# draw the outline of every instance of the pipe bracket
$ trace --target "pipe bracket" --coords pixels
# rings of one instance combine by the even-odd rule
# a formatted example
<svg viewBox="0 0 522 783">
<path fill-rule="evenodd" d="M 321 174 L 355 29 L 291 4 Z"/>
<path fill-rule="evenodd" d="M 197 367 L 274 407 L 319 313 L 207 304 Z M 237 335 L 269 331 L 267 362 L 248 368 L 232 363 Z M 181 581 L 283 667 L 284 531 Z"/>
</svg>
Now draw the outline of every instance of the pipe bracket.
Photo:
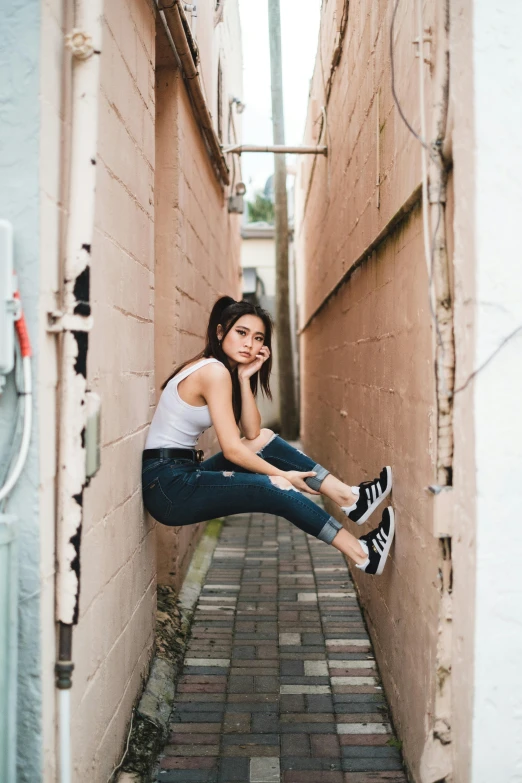
<svg viewBox="0 0 522 783">
<path fill-rule="evenodd" d="M 71 661 L 60 661 L 55 664 L 56 686 L 59 690 L 66 690 L 72 688 L 72 673 L 74 669 L 74 663 Z"/>
<path fill-rule="evenodd" d="M 72 31 L 65 36 L 65 44 L 67 48 L 71 50 L 73 57 L 81 60 L 85 60 L 90 58 L 94 52 L 94 47 L 92 37 L 87 33 L 75 27 Z"/>
<path fill-rule="evenodd" d="M 85 316 L 74 314 L 65 313 L 59 310 L 49 311 L 47 315 L 48 317 L 47 332 L 53 333 L 72 332 L 87 332 L 91 331 L 93 324 L 93 320 L 92 316 Z"/>
</svg>

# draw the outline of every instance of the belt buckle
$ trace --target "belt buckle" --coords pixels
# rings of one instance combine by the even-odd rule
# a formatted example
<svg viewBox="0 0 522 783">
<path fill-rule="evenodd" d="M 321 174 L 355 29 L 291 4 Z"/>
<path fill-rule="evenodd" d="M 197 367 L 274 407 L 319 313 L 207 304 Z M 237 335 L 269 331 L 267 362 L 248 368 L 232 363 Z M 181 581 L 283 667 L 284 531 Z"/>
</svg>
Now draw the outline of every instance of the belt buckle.
<svg viewBox="0 0 522 783">
<path fill-rule="evenodd" d="M 199 449 L 197 450 L 196 451 L 196 461 L 197 463 L 201 463 L 203 460 L 204 455 L 204 451 L 200 449 Z"/>
</svg>

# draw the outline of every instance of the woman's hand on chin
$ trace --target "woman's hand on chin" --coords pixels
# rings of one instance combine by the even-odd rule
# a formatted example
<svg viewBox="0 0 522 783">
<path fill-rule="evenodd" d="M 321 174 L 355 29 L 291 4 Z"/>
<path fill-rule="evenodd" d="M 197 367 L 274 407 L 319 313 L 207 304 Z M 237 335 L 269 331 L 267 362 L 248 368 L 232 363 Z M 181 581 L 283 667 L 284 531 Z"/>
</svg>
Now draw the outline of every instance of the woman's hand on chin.
<svg viewBox="0 0 522 783">
<path fill-rule="evenodd" d="M 305 478 L 312 477 L 317 474 L 313 471 L 302 472 L 293 470 L 285 472 L 285 476 L 292 484 L 294 488 L 312 495 L 320 495 L 321 493 L 312 489 L 305 483 Z"/>
<path fill-rule="evenodd" d="M 238 368 L 238 377 L 240 381 L 245 381 L 250 379 L 253 375 L 259 371 L 264 363 L 270 357 L 270 349 L 266 346 L 262 346 L 254 359 L 247 364 L 239 365 Z"/>
</svg>

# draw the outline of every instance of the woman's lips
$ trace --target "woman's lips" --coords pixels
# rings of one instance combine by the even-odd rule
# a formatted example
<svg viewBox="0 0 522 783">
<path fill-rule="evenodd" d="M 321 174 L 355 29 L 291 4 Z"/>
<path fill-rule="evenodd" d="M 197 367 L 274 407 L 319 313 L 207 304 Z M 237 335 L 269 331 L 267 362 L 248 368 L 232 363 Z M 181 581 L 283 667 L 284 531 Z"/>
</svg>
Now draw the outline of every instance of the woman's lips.
<svg viewBox="0 0 522 783">
<path fill-rule="evenodd" d="M 246 352 L 239 352 L 241 356 L 246 356 L 244 357 L 250 358 L 250 353 Z"/>
</svg>

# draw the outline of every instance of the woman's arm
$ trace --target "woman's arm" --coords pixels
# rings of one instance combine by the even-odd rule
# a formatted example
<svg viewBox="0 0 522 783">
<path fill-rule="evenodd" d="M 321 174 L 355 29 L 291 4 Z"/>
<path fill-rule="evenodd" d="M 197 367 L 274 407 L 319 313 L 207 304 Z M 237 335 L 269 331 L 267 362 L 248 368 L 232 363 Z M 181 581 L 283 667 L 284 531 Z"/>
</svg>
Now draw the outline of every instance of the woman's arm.
<svg viewBox="0 0 522 783">
<path fill-rule="evenodd" d="M 256 401 L 251 389 L 250 380 L 253 375 L 260 370 L 263 364 L 270 357 L 270 349 L 266 346 L 262 346 L 254 360 L 248 364 L 244 365 L 238 367 L 238 377 L 241 391 L 242 409 L 240 422 L 241 428 L 246 438 L 251 440 L 259 436 L 261 424 L 261 418 Z"/>
<path fill-rule="evenodd" d="M 273 466 L 251 451 L 242 443 L 233 412 L 232 403 L 232 380 L 227 369 L 221 365 L 213 363 L 203 368 L 201 372 L 202 380 L 202 393 L 208 405 L 211 417 L 221 448 L 226 459 L 255 473 L 271 476 L 279 476 L 289 479 L 296 488 L 317 495 L 304 483 L 304 478 L 315 475 L 314 472 L 283 471 Z"/>
<path fill-rule="evenodd" d="M 256 438 L 260 434 L 261 422 L 261 416 L 257 407 L 257 404 L 250 385 L 250 378 L 239 378 L 240 384 L 242 404 L 240 424 L 243 433 L 247 439 L 251 440 Z"/>
<path fill-rule="evenodd" d="M 226 459 L 255 473 L 285 477 L 285 472 L 274 467 L 251 451 L 242 443 L 237 425 L 234 417 L 232 405 L 232 380 L 227 369 L 221 365 L 213 363 L 207 366 L 202 374 L 202 389 L 221 448 Z"/>
</svg>

